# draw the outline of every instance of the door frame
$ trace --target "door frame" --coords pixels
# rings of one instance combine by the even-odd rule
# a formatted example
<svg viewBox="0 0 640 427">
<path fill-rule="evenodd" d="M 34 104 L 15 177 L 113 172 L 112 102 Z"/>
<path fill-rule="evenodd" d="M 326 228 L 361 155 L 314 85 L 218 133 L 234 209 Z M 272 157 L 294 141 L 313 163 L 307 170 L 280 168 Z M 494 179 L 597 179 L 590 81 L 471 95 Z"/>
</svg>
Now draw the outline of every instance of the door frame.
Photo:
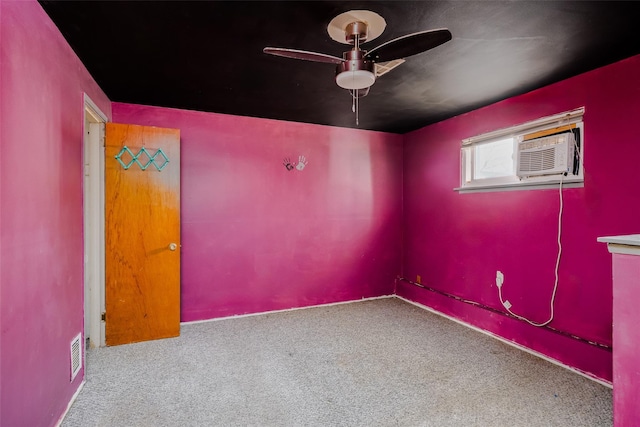
<svg viewBox="0 0 640 427">
<path fill-rule="evenodd" d="M 89 348 L 105 346 L 105 325 L 102 320 L 105 304 L 105 245 L 104 166 L 105 162 L 104 145 L 105 124 L 109 119 L 85 93 L 84 97 L 83 164 L 83 220 L 84 254 L 83 260 L 84 272 L 84 338 L 89 340 Z"/>
</svg>

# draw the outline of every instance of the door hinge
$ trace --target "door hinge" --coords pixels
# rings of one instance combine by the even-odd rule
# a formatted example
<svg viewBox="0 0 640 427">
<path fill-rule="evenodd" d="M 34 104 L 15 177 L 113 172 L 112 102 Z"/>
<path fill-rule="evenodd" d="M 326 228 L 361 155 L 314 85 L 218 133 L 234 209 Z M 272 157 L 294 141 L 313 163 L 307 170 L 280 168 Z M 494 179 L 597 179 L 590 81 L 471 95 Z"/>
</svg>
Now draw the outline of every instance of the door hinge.
<svg viewBox="0 0 640 427">
<path fill-rule="evenodd" d="M 106 312 L 102 312 L 101 315 L 101 321 L 105 322 L 106 320 Z"/>
</svg>

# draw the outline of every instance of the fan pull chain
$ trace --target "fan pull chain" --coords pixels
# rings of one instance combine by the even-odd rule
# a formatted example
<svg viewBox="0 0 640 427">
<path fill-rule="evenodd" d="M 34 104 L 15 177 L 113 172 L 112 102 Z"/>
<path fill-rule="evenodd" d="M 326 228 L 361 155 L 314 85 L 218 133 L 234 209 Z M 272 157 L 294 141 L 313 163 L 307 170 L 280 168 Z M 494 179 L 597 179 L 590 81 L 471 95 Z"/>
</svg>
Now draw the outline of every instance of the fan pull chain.
<svg viewBox="0 0 640 427">
<path fill-rule="evenodd" d="M 356 117 L 356 124 L 358 127 L 359 123 L 359 100 L 357 94 L 358 89 L 354 89 L 350 91 L 352 94 L 352 112 L 354 112 Z"/>
<path fill-rule="evenodd" d="M 351 89 L 352 97 L 352 111 L 355 115 L 356 126 L 359 126 L 359 89 Z M 354 46 L 355 50 L 359 50 L 360 37 L 359 34 L 355 34 L 354 41 Z"/>
</svg>

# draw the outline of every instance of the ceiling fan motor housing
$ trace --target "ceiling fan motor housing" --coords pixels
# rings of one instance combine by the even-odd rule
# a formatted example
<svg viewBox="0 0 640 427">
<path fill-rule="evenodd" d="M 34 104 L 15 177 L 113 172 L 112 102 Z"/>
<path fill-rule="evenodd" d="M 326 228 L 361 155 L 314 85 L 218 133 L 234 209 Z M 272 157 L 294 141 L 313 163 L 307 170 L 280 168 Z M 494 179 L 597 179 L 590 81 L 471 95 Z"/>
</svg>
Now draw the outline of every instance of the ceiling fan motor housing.
<svg viewBox="0 0 640 427">
<path fill-rule="evenodd" d="M 374 64 L 372 61 L 364 59 L 365 52 L 354 49 L 343 54 L 344 61 L 337 65 L 336 70 L 336 83 L 341 87 L 347 89 L 362 89 L 367 88 L 373 85 L 375 81 Z"/>
</svg>

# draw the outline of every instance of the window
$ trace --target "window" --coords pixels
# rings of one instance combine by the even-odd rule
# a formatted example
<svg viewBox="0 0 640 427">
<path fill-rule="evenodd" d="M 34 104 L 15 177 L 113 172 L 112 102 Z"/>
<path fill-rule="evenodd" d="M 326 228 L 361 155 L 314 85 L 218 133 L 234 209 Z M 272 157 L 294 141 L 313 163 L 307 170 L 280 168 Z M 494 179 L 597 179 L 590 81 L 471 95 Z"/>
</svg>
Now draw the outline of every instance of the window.
<svg viewBox="0 0 640 427">
<path fill-rule="evenodd" d="M 461 186 L 455 189 L 461 192 L 482 191 L 491 191 L 522 188 L 542 188 L 554 186 L 561 182 L 570 186 L 581 186 L 583 182 L 583 121 L 584 108 L 540 119 L 535 121 L 473 137 L 462 141 L 461 154 Z"/>
</svg>

